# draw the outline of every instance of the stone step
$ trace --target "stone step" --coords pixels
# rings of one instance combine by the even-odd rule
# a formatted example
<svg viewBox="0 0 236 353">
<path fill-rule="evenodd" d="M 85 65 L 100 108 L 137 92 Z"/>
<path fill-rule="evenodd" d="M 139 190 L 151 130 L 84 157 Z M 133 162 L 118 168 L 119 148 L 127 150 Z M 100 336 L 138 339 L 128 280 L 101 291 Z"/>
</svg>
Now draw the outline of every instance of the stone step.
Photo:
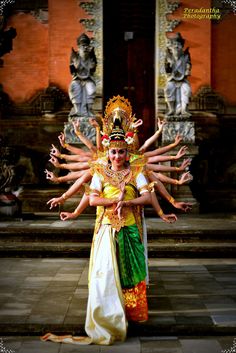
<svg viewBox="0 0 236 353">
<path fill-rule="evenodd" d="M 14 242 L 10 241 L 0 241 L 0 257 L 34 257 L 32 258 L 40 257 L 73 257 L 88 258 L 90 254 L 91 242 L 51 242 L 47 241 L 43 242 L 26 242 L 18 241 Z M 189 241 L 188 243 L 172 243 L 156 241 L 148 242 L 148 254 L 149 258 L 163 257 L 168 258 L 174 257 L 175 258 L 179 257 L 192 258 L 210 257 L 219 258 L 228 256 L 231 257 L 235 257 L 236 253 L 236 242 L 232 243 L 232 242 L 227 243 L 221 242 L 193 242 Z"/>
<path fill-rule="evenodd" d="M 66 222 L 60 221 L 58 213 L 41 213 L 39 214 L 25 214 L 21 220 L 0 222 L 0 256 L 5 257 L 68 257 L 77 256 L 85 258 L 89 256 L 93 234 L 95 215 L 84 215 L 75 220 Z M 229 216 L 222 215 L 215 219 L 205 216 L 200 216 L 182 215 L 180 219 L 174 224 L 167 224 L 157 218 L 146 217 L 148 240 L 148 245 L 149 257 L 220 257 L 229 256 L 234 257 L 236 253 L 236 244 L 235 229 L 236 221 L 234 216 Z"/>
</svg>

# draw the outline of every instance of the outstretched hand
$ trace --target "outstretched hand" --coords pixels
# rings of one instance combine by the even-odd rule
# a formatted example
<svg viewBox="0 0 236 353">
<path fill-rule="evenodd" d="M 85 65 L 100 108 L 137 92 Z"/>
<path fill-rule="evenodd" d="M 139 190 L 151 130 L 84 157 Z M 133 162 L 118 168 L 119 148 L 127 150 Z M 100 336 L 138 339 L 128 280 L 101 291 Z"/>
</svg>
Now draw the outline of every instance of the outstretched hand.
<svg viewBox="0 0 236 353">
<path fill-rule="evenodd" d="M 188 147 L 186 146 L 182 146 L 179 150 L 176 155 L 176 159 L 179 159 L 185 155 L 188 149 Z"/>
<path fill-rule="evenodd" d="M 183 185 L 185 183 L 189 182 L 193 180 L 193 176 L 191 175 L 189 171 L 184 173 L 183 173 L 180 178 L 179 181 L 179 185 Z"/>
<path fill-rule="evenodd" d="M 181 202 L 175 201 L 173 204 L 174 207 L 178 209 L 180 209 L 185 212 L 190 211 L 192 208 L 193 204 L 191 203 L 185 202 Z"/>
<path fill-rule="evenodd" d="M 61 167 L 60 166 L 60 164 L 57 158 L 50 154 L 51 158 L 49 159 L 49 163 L 50 162 L 57 168 Z"/>
<path fill-rule="evenodd" d="M 178 132 L 177 135 L 176 135 L 174 143 L 176 147 L 183 139 L 182 137 Z"/>
<path fill-rule="evenodd" d="M 142 119 L 138 119 L 138 120 L 132 123 L 132 128 L 136 129 L 138 127 L 143 124 L 143 120 Z"/>
<path fill-rule="evenodd" d="M 99 125 L 96 119 L 94 118 L 89 118 L 89 122 L 91 126 L 95 128 L 98 127 L 99 127 Z"/>
<path fill-rule="evenodd" d="M 72 120 L 72 122 L 74 129 L 75 133 L 78 132 L 80 132 L 80 123 L 78 119 L 74 120 Z"/>
<path fill-rule="evenodd" d="M 165 119 L 161 120 L 158 116 L 157 124 L 159 132 L 160 131 L 162 131 L 165 124 L 167 123 Z"/>
<path fill-rule="evenodd" d="M 56 197 L 58 198 L 53 198 L 48 201 L 47 204 L 48 205 L 50 205 L 49 209 L 53 209 L 52 208 L 57 206 L 63 204 L 65 200 L 64 199 L 63 197 Z"/>
<path fill-rule="evenodd" d="M 61 133 L 58 137 L 60 144 L 64 149 L 65 146 L 65 136 L 63 132 L 61 132 Z"/>
<path fill-rule="evenodd" d="M 53 182 L 57 182 L 58 181 L 58 177 L 52 172 L 46 169 L 44 171 L 46 174 L 46 179 L 47 179 Z"/>
<path fill-rule="evenodd" d="M 50 155 L 60 158 L 61 155 L 59 150 L 55 147 L 56 146 L 52 144 L 51 150 L 50 151 Z"/>
<path fill-rule="evenodd" d="M 161 219 L 167 223 L 175 223 L 173 222 L 177 221 L 177 216 L 174 214 L 163 214 L 161 217 Z"/>
<path fill-rule="evenodd" d="M 63 221 L 65 221 L 69 219 L 73 219 L 76 218 L 76 214 L 75 213 L 67 212 L 61 212 L 60 215 L 60 219 Z"/>
<path fill-rule="evenodd" d="M 187 159 L 185 159 L 182 163 L 179 168 L 180 171 L 184 171 L 187 167 L 188 169 L 188 167 L 191 163 L 191 159 L 189 158 Z"/>
</svg>

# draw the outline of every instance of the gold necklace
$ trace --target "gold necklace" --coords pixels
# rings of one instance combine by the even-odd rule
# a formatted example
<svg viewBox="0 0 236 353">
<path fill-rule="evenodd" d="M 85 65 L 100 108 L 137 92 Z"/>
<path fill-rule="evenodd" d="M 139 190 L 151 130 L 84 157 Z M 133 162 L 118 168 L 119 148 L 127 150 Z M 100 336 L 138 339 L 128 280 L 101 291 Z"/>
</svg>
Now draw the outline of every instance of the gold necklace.
<svg viewBox="0 0 236 353">
<path fill-rule="evenodd" d="M 130 168 L 120 170 L 116 171 L 112 170 L 110 164 L 108 164 L 104 169 L 106 178 L 105 179 L 106 182 L 110 182 L 111 184 L 115 186 L 119 186 L 120 184 L 125 182 L 126 183 L 131 180 L 132 173 L 130 169 Z"/>
</svg>

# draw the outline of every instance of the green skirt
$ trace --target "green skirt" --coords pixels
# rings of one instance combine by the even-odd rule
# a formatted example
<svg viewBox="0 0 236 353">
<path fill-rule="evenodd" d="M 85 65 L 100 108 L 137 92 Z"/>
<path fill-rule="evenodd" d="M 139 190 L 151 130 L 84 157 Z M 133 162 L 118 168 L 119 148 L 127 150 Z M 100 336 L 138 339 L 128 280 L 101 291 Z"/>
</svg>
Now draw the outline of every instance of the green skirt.
<svg viewBox="0 0 236 353">
<path fill-rule="evenodd" d="M 118 252 L 118 257 L 117 259 L 119 268 L 120 278 L 122 288 L 132 288 L 140 282 L 145 280 L 146 274 L 146 269 L 144 247 L 142 241 L 141 241 L 139 232 L 136 224 L 132 225 L 123 227 L 117 234 Z"/>
</svg>

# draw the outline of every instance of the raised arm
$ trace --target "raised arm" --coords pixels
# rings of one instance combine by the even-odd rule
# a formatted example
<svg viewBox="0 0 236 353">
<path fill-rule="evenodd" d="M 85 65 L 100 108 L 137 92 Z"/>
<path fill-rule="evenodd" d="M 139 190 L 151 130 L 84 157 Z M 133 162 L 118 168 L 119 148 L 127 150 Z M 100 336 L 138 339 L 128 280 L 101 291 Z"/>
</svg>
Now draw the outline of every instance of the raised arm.
<svg viewBox="0 0 236 353">
<path fill-rule="evenodd" d="M 61 133 L 58 137 L 60 143 L 62 147 L 66 149 L 72 153 L 80 155 L 86 155 L 91 156 L 91 152 L 89 151 L 85 151 L 82 149 L 74 146 L 70 146 L 72 145 L 66 143 L 65 141 L 65 137 L 64 133 Z"/>
<path fill-rule="evenodd" d="M 148 163 L 166 162 L 167 161 L 175 161 L 183 157 L 186 153 L 188 149 L 188 147 L 186 146 L 182 146 L 176 155 L 158 155 L 150 157 L 147 158 Z"/>
<path fill-rule="evenodd" d="M 147 157 L 151 157 L 153 156 L 162 154 L 168 152 L 172 149 L 176 147 L 182 140 L 182 138 L 178 133 L 177 135 L 174 142 L 173 143 L 163 147 L 158 148 L 152 151 L 144 152 L 144 155 Z"/>
<path fill-rule="evenodd" d="M 89 139 L 85 136 L 84 136 L 82 132 L 81 133 L 79 126 L 80 128 L 79 121 L 77 120 L 72 122 L 73 124 L 74 129 L 76 136 L 78 136 L 81 141 L 86 145 L 84 146 L 87 146 L 92 153 L 94 153 L 98 150 L 97 149 Z"/>
<path fill-rule="evenodd" d="M 158 129 L 150 138 L 145 141 L 143 145 L 139 148 L 139 151 L 142 153 L 144 153 L 149 146 L 157 140 L 162 132 L 163 128 L 166 123 L 166 121 L 164 120 L 161 121 L 159 117 L 158 119 Z"/>
<path fill-rule="evenodd" d="M 47 204 L 50 205 L 50 209 L 64 203 L 67 199 L 71 197 L 79 191 L 83 185 L 83 184 L 88 182 L 92 177 L 89 169 L 88 171 L 84 172 L 82 176 L 74 182 L 74 184 L 62 195 L 56 198 L 53 198 L 48 201 Z"/>
</svg>

